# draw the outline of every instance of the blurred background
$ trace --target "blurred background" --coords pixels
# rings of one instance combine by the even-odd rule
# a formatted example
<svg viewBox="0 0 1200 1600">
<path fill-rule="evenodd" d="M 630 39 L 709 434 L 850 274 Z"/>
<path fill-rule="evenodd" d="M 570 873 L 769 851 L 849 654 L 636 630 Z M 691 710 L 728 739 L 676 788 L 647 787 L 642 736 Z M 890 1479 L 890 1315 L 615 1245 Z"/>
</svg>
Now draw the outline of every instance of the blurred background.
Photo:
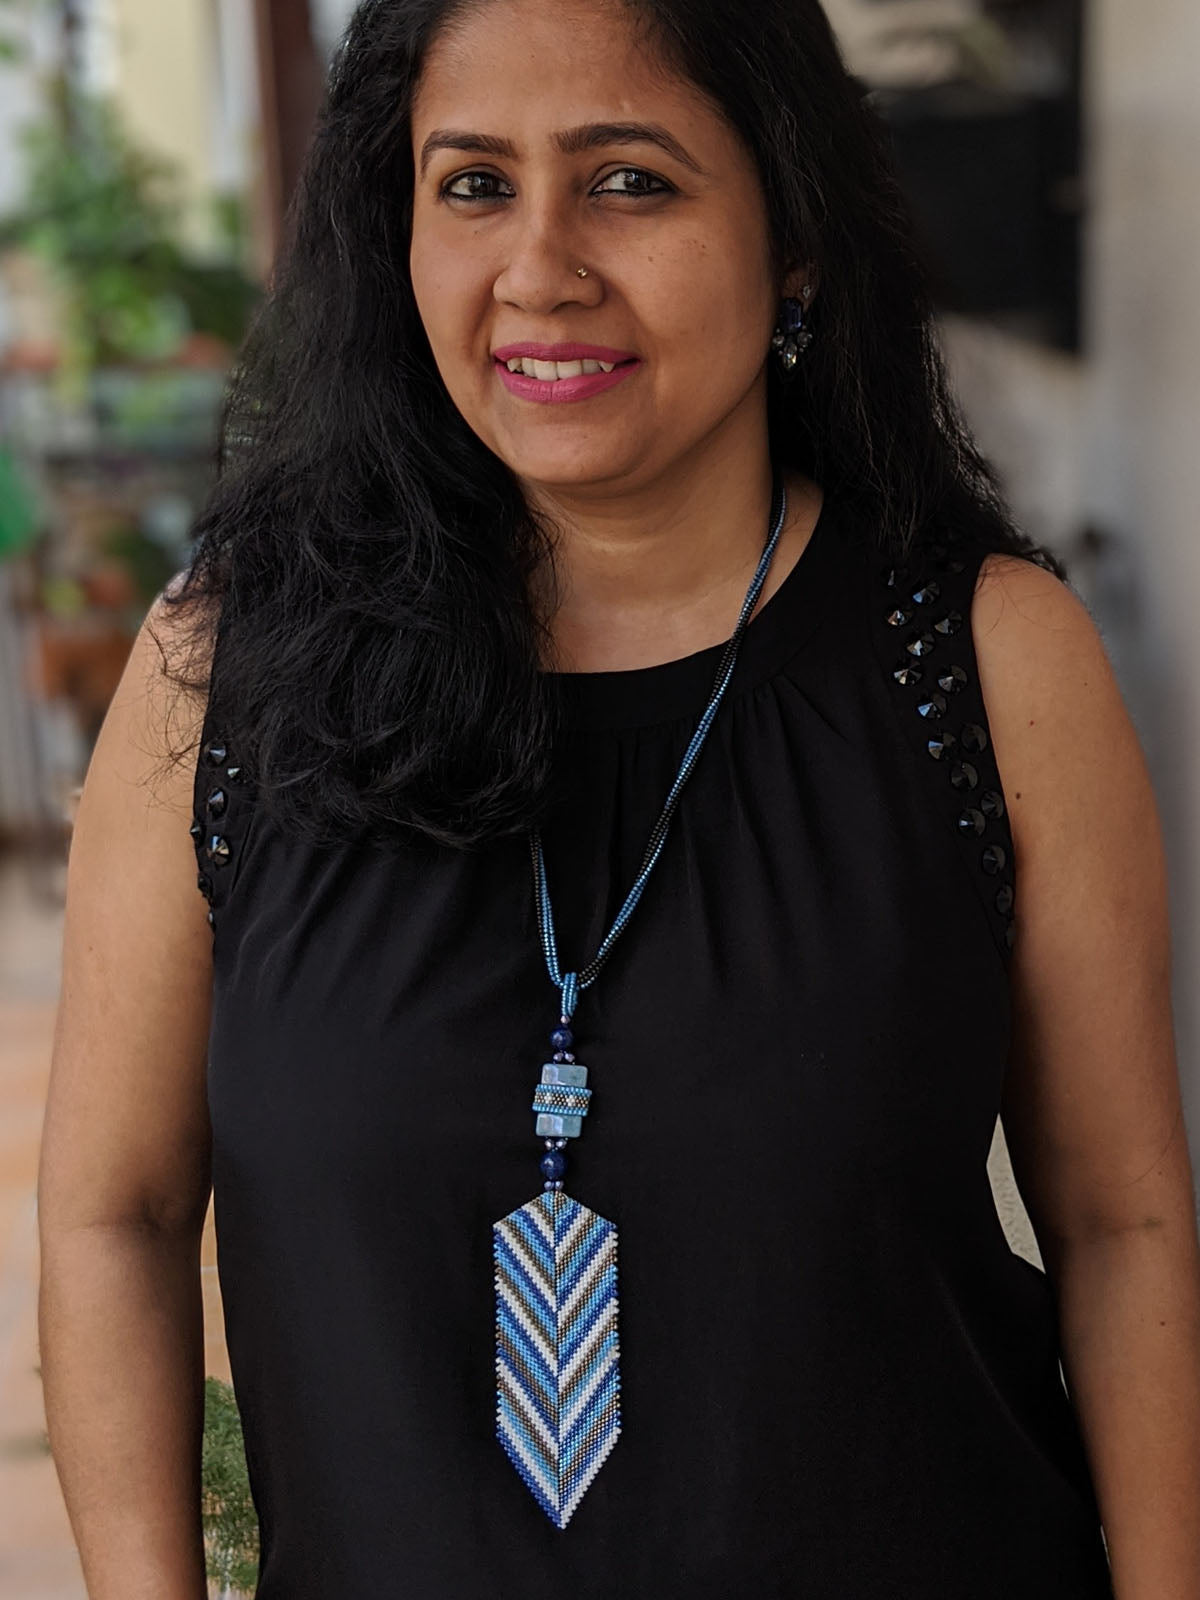
<svg viewBox="0 0 1200 1600">
<path fill-rule="evenodd" d="M 215 417 L 227 370 L 268 271 L 330 57 L 353 0 L 0 0 L 0 1598 L 82 1600 L 85 1593 L 45 1441 L 36 1348 L 36 1159 L 57 989 L 65 859 L 72 813 L 97 729 L 146 608 L 189 553 L 189 529 L 212 472 Z M 850 64 L 887 120 L 937 288 L 947 350 L 961 400 L 1026 529 L 1061 553 L 1105 640 L 1150 762 L 1167 835 L 1174 925 L 1176 1018 L 1193 1158 L 1200 1161 L 1200 873 L 1197 862 L 1200 780 L 1200 444 L 1194 423 L 1200 403 L 1200 98 L 1200 6 L 1183 0 L 825 0 Z M 990 1166 L 998 1210 L 1014 1249 L 1039 1260 L 997 1135 Z M 227 1378 L 211 1236 L 204 1247 L 209 1374 Z M 214 1579 L 214 1594 L 237 1581 L 236 1562 Z"/>
</svg>

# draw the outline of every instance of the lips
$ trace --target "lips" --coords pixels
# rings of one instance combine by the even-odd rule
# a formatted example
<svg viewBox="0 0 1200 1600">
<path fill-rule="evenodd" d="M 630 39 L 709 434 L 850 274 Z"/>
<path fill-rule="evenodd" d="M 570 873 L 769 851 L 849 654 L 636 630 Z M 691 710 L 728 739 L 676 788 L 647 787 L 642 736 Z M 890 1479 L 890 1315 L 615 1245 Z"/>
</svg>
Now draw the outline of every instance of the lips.
<svg viewBox="0 0 1200 1600">
<path fill-rule="evenodd" d="M 581 367 L 585 364 L 596 369 L 573 376 L 563 376 L 547 379 L 512 371 L 505 361 L 497 358 L 493 364 L 496 375 L 505 389 L 517 399 L 557 408 L 567 404 L 591 399 L 620 384 L 631 381 L 643 364 L 638 358 L 608 365 L 608 371 L 600 367 L 601 357 L 578 356 L 559 359 L 568 360 Z M 518 365 L 540 363 L 549 358 L 512 355 L 508 359 Z"/>
</svg>

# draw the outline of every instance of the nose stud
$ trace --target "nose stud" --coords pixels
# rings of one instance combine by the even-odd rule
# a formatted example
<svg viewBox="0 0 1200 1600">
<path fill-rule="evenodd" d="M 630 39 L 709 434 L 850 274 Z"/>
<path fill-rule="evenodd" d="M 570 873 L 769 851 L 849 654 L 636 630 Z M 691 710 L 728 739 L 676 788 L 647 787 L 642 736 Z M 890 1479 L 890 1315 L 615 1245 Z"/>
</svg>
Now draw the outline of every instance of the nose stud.
<svg viewBox="0 0 1200 1600">
<path fill-rule="evenodd" d="M 577 275 L 581 278 L 585 278 L 589 275 L 586 267 L 581 266 L 577 268 Z"/>
</svg>

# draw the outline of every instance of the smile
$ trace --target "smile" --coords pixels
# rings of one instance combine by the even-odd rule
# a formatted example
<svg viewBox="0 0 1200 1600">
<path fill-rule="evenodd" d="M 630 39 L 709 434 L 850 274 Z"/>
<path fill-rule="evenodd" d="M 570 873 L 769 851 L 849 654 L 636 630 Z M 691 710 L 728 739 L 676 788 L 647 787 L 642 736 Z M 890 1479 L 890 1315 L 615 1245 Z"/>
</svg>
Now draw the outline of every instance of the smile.
<svg viewBox="0 0 1200 1600">
<path fill-rule="evenodd" d="M 493 353 L 494 368 L 505 388 L 517 397 L 540 403 L 560 403 L 586 399 L 620 383 L 643 365 L 641 360 L 625 351 L 598 346 L 574 344 L 548 345 L 521 344 L 502 347 Z"/>
</svg>

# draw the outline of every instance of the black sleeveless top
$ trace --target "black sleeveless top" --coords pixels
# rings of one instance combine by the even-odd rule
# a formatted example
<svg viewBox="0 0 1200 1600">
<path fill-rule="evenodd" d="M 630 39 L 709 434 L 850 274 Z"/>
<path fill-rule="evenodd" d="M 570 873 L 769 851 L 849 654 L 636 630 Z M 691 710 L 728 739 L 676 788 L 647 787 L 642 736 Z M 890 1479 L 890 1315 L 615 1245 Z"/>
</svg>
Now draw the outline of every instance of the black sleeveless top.
<svg viewBox="0 0 1200 1600">
<path fill-rule="evenodd" d="M 1055 1299 L 1047 1277 L 1008 1248 L 985 1167 L 999 1107 L 1009 1037 L 1014 881 L 1011 837 L 975 664 L 969 610 L 982 549 L 930 545 L 897 573 L 848 510 L 829 499 L 806 549 L 747 628 L 735 673 L 632 923 L 576 1009 L 577 1050 L 595 1095 L 581 1138 L 571 1141 L 567 1192 L 620 1229 L 621 1435 L 564 1530 L 543 1513 L 495 1437 L 492 1224 L 542 1191 L 531 1099 L 559 1007 L 538 942 L 528 844 L 519 837 L 474 852 L 372 839 L 317 848 L 283 834 L 209 713 L 196 774 L 194 840 L 214 930 L 214 995 L 208 1073 L 218 1257 L 227 1339 L 261 1534 L 260 1600 L 733 1600 L 1099 1600 L 1113 1593 L 1088 1463 L 1060 1371 Z M 721 645 L 652 668 L 565 675 L 572 722 L 559 751 L 566 799 L 542 834 L 565 972 L 592 956 L 636 876 L 648 835 L 713 685 Z"/>
</svg>

